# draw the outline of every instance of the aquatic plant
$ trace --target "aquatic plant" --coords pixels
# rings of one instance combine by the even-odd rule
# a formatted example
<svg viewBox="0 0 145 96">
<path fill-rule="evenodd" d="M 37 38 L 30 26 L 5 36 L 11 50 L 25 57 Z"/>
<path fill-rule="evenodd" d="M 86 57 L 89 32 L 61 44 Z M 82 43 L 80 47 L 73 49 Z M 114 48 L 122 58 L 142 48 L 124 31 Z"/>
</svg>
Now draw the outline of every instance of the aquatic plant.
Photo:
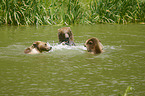
<svg viewBox="0 0 145 96">
<path fill-rule="evenodd" d="M 134 89 L 130 86 L 128 86 L 123 96 L 127 96 L 128 92 L 132 91 Z"/>
<path fill-rule="evenodd" d="M 123 24 L 132 23 L 145 22 L 145 1 L 141 0 L 84 0 L 80 0 L 82 1 L 76 0 L 29 0 L 1 0 L 0 3 L 0 24 L 22 25 L 48 25 L 63 24 L 67 25 L 76 24 L 86 24 L 107 23 L 114 23 Z"/>
<path fill-rule="evenodd" d="M 118 96 L 128 96 L 128 93 L 132 91 L 134 89 L 130 86 L 128 86 L 123 95 L 119 94 Z"/>
</svg>

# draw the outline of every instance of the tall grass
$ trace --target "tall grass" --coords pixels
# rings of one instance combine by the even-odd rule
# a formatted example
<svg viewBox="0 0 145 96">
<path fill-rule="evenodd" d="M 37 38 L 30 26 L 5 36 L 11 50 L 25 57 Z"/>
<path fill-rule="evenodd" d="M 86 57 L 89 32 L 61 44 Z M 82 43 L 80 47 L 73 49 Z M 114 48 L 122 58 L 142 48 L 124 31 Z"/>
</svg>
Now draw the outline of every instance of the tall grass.
<svg viewBox="0 0 145 96">
<path fill-rule="evenodd" d="M 79 19 L 80 21 L 83 15 L 83 9 L 82 9 L 80 4 L 79 1 L 80 0 L 51 0 L 51 3 L 49 7 L 48 8 L 48 13 L 50 14 L 48 14 L 50 17 L 50 21 L 51 19 L 52 23 L 57 24 L 65 24 L 67 25 L 70 24 L 68 25 L 78 23 Z"/>
<path fill-rule="evenodd" d="M 0 23 L 4 24 L 19 25 L 48 25 L 63 24 L 67 25 L 76 24 L 86 24 L 107 23 L 116 23 L 121 24 L 134 23 L 145 22 L 145 1 L 141 0 L 87 0 L 87 2 L 82 0 L 81 1 L 77 0 L 1 0 L 0 3 Z"/>
<path fill-rule="evenodd" d="M 120 23 L 118 24 L 122 23 L 124 24 L 129 23 L 144 22 L 145 20 L 145 4 L 142 0 L 142 2 L 137 0 L 94 0 L 90 2 L 90 6 L 88 7 L 90 7 L 87 15 L 89 17 L 89 21 L 92 23 L 97 23 L 95 22 L 102 23 Z"/>
<path fill-rule="evenodd" d="M 0 18 L 1 22 L 6 23 L 4 24 L 19 25 L 26 25 L 41 24 L 41 25 L 43 24 L 47 24 L 46 17 L 44 17 L 48 14 L 47 13 L 44 6 L 43 7 L 43 3 L 42 0 L 33 0 L 35 1 L 31 0 L 2 0 L 1 2 L 0 0 L 1 6 L 0 5 L 1 9 L 1 16 Z"/>
</svg>

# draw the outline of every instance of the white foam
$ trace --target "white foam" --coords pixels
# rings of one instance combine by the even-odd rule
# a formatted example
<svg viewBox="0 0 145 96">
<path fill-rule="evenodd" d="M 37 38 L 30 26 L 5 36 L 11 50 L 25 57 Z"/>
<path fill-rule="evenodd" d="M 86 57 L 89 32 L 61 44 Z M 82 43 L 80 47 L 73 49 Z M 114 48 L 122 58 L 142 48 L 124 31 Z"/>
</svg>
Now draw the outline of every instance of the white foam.
<svg viewBox="0 0 145 96">
<path fill-rule="evenodd" d="M 86 47 L 85 47 L 82 45 L 71 46 L 60 44 L 53 44 L 55 43 L 51 44 L 54 46 L 49 45 L 53 48 L 52 49 L 51 51 L 60 50 L 65 50 L 63 49 L 68 50 L 87 50 Z"/>
<path fill-rule="evenodd" d="M 87 50 L 86 46 L 85 48 L 84 45 L 81 43 L 76 44 L 76 46 L 70 46 L 56 43 L 52 42 L 54 43 L 48 44 L 50 43 L 46 43 L 53 48 L 52 49 L 51 51 L 55 51 L 59 50 L 60 51 L 65 49 L 66 50 L 74 50 L 83 51 Z M 106 50 L 110 49 L 111 50 L 115 50 L 116 49 L 115 46 L 103 46 L 104 48 L 102 49 Z"/>
</svg>

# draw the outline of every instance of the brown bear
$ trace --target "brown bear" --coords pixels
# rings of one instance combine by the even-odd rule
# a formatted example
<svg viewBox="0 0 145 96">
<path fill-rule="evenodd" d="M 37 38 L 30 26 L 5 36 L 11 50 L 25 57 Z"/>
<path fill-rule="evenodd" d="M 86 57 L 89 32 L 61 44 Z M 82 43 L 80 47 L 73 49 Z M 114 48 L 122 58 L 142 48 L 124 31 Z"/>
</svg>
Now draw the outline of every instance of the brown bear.
<svg viewBox="0 0 145 96">
<path fill-rule="evenodd" d="M 75 47 L 75 44 L 73 40 L 73 33 L 71 31 L 70 27 L 65 27 L 58 29 L 58 34 L 59 44 L 62 44 L 60 43 L 67 45 L 71 45 L 69 46 L 74 45 Z"/>
<path fill-rule="evenodd" d="M 31 46 L 24 50 L 24 53 L 29 54 L 35 54 L 42 53 L 44 51 L 49 51 L 53 48 L 51 47 L 46 43 L 41 41 L 37 41 L 35 42 L 31 45 Z"/>
<path fill-rule="evenodd" d="M 84 46 L 87 48 L 87 51 L 93 54 L 96 54 L 104 52 L 103 51 L 103 46 L 100 41 L 100 40 L 94 37 L 93 37 L 89 39 L 88 39 L 85 44 Z"/>
</svg>

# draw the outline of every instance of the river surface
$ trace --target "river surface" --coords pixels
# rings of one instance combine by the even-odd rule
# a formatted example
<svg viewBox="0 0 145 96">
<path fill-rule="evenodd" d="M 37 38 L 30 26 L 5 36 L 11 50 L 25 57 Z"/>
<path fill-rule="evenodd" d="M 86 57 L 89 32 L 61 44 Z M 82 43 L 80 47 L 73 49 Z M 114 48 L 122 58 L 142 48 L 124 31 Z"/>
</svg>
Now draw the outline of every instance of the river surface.
<svg viewBox="0 0 145 96">
<path fill-rule="evenodd" d="M 0 26 L 0 96 L 119 96 L 119 94 L 123 95 L 125 92 L 127 87 L 130 86 L 132 87 L 132 91 L 128 92 L 128 96 L 145 96 L 145 25 L 138 25 L 134 24 L 126 25 L 105 25 L 102 24 L 98 25 L 84 25 L 70 26 L 74 36 L 74 41 L 77 45 L 72 47 L 68 46 L 58 45 L 57 29 L 62 28 L 59 26 Z M 36 41 L 40 41 L 49 42 L 53 49 L 49 52 L 45 52 L 41 54 L 29 55 L 31 54 L 24 54 L 24 49 L 32 45 Z M 94 55 L 87 52 L 86 48 L 84 46 L 85 41 L 91 37 L 95 37 L 99 38 L 104 46 L 104 53 L 98 55 Z"/>
</svg>

